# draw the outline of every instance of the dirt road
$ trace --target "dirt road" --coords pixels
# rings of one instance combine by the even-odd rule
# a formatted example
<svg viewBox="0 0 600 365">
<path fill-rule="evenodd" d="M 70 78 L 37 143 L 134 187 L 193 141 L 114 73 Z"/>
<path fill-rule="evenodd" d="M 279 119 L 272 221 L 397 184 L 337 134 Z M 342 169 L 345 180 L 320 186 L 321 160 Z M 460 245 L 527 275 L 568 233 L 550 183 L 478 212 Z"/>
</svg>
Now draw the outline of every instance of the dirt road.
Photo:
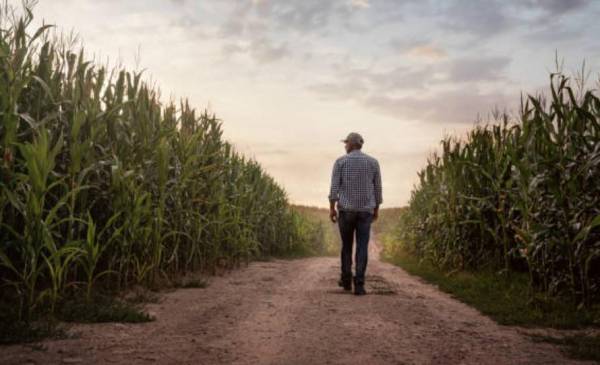
<svg viewBox="0 0 600 365">
<path fill-rule="evenodd" d="M 515 328 L 500 326 L 466 305 L 455 300 L 397 267 L 378 261 L 376 245 L 372 244 L 367 279 L 368 296 L 356 297 L 337 287 L 339 264 L 337 258 L 313 258 L 289 261 L 281 260 L 253 263 L 248 267 L 211 280 L 207 289 L 183 289 L 163 295 L 159 303 L 147 306 L 157 321 L 143 324 L 110 324 L 76 325 L 71 330 L 80 333 L 77 339 L 47 341 L 33 346 L 13 346 L 0 348 L 0 364 L 59 364 L 63 363 L 100 364 L 405 364 L 560 364 L 580 363 L 565 358 L 555 346 L 532 342 Z"/>
</svg>

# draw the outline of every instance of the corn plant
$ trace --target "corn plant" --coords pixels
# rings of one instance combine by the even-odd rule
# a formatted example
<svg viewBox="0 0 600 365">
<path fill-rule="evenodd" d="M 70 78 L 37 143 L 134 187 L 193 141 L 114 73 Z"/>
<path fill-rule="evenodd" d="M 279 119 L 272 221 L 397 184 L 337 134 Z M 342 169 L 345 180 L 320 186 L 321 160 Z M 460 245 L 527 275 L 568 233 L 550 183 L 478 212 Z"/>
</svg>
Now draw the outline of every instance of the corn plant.
<svg viewBox="0 0 600 365">
<path fill-rule="evenodd" d="M 532 289 L 551 295 L 568 294 L 580 305 L 588 305 L 600 298 L 600 228 L 600 192 L 598 183 L 600 176 L 600 100 L 592 90 L 574 90 L 568 77 L 556 72 L 550 76 L 549 98 L 541 95 L 524 97 L 518 118 L 512 120 L 507 114 L 497 113 L 490 124 L 476 126 L 464 139 L 446 137 L 442 142 L 441 152 L 431 156 L 426 167 L 419 172 L 419 183 L 413 190 L 407 211 L 401 215 L 396 235 L 405 247 L 420 257 L 447 269 L 501 269 L 505 274 L 514 271 L 528 271 Z"/>
<path fill-rule="evenodd" d="M 256 162 L 241 155 L 222 136 L 222 122 L 215 115 L 194 110 L 185 99 L 177 103 L 160 101 L 159 90 L 145 82 L 142 73 L 95 64 L 87 58 L 83 49 L 74 50 L 72 43 L 50 34 L 47 26 L 30 31 L 33 13 L 26 7 L 21 17 L 8 16 L 5 8 L 0 14 L 0 214 L 0 273 L 2 278 L 0 299 L 20 302 L 24 317 L 30 317 L 42 301 L 50 303 L 51 312 L 69 292 L 80 293 L 88 301 L 92 300 L 94 290 L 122 290 L 133 284 L 154 285 L 158 278 L 176 276 L 191 270 L 214 271 L 220 264 L 229 267 L 266 255 L 281 254 L 307 246 L 318 248 L 322 241 L 320 224 L 291 208 L 284 190 Z"/>
</svg>

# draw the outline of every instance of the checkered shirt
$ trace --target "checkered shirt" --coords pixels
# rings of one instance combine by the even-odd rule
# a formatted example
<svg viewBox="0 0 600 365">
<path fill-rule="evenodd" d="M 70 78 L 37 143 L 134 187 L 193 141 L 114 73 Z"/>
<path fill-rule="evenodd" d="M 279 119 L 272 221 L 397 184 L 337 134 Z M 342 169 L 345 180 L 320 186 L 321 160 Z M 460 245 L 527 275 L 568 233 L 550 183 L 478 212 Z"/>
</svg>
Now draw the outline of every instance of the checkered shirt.
<svg viewBox="0 0 600 365">
<path fill-rule="evenodd" d="M 358 150 L 354 150 L 349 153 L 337 159 L 333 168 L 329 198 L 330 202 L 337 201 L 339 210 L 354 211 L 371 211 L 382 203 L 382 191 L 380 167 L 376 159 Z"/>
</svg>

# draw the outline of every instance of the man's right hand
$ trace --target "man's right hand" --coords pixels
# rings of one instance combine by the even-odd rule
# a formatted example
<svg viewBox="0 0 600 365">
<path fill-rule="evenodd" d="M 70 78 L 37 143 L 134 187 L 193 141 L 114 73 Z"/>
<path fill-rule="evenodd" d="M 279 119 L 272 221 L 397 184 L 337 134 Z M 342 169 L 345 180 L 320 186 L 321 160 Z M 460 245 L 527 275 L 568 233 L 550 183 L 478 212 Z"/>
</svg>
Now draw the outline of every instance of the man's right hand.
<svg viewBox="0 0 600 365">
<path fill-rule="evenodd" d="M 337 212 L 335 208 L 331 208 L 330 211 L 330 218 L 333 223 L 336 223 L 337 221 Z"/>
</svg>

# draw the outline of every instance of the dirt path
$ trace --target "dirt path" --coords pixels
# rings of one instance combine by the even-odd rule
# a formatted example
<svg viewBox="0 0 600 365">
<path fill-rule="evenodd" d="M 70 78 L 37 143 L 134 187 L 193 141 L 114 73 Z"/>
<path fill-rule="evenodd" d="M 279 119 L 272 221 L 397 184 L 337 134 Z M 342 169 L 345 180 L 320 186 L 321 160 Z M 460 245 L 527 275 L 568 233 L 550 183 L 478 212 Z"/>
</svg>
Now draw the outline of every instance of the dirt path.
<svg viewBox="0 0 600 365">
<path fill-rule="evenodd" d="M 0 348 L 0 364 L 59 364 L 63 363 L 136 364 L 386 364 L 572 364 L 581 363 L 567 359 L 552 345 L 531 342 L 514 328 L 499 326 L 473 309 L 455 300 L 397 267 L 377 261 L 377 246 L 372 243 L 367 282 L 368 296 L 360 297 L 348 294 L 337 286 L 339 263 L 337 258 L 314 258 L 286 261 L 257 262 L 225 276 L 213 278 L 207 289 L 183 289 L 163 295 L 159 304 L 148 305 L 148 309 L 158 320 L 143 324 L 111 324 L 77 325 L 71 329 L 81 335 L 76 339 L 46 341 L 35 346 L 13 346 Z"/>
</svg>

